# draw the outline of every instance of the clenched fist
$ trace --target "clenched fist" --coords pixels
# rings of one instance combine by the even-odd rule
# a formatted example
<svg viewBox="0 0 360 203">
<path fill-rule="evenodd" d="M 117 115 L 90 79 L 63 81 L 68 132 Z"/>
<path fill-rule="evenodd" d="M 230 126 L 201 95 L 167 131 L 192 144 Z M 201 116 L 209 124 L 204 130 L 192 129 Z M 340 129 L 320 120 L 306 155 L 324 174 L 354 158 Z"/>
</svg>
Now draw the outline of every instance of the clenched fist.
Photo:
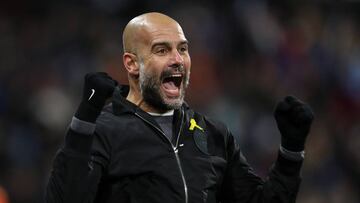
<svg viewBox="0 0 360 203">
<path fill-rule="evenodd" d="M 90 122 L 94 122 L 100 113 L 107 99 L 111 97 L 116 86 L 117 82 L 110 77 L 107 73 L 101 72 L 97 72 L 95 73 L 89 73 L 85 75 L 85 79 L 84 83 L 82 100 L 80 105 L 75 115 L 78 119 Z"/>
<path fill-rule="evenodd" d="M 305 141 L 307 136 L 309 133 L 312 122 L 314 118 L 314 114 L 309 105 L 304 103 L 298 99 L 292 96 L 287 96 L 281 101 L 277 104 L 274 113 L 278 128 L 281 134 L 281 144 L 285 149 L 296 152 L 299 152 L 304 150 Z"/>
</svg>

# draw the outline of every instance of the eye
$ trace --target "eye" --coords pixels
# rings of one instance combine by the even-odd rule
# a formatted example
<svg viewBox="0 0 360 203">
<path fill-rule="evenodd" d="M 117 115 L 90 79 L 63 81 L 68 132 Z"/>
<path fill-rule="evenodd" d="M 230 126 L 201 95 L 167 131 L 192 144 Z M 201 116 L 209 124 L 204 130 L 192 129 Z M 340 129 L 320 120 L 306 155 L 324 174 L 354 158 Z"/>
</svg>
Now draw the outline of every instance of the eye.
<svg viewBox="0 0 360 203">
<path fill-rule="evenodd" d="M 155 53 L 159 55 L 164 55 L 169 51 L 165 48 L 167 47 L 159 47 L 155 49 Z"/>
<path fill-rule="evenodd" d="M 179 52 L 182 53 L 189 51 L 188 50 L 188 46 L 182 46 L 179 48 Z"/>
<path fill-rule="evenodd" d="M 157 53 L 161 53 L 162 54 L 166 53 L 166 50 L 163 48 L 162 48 L 158 50 Z"/>
</svg>

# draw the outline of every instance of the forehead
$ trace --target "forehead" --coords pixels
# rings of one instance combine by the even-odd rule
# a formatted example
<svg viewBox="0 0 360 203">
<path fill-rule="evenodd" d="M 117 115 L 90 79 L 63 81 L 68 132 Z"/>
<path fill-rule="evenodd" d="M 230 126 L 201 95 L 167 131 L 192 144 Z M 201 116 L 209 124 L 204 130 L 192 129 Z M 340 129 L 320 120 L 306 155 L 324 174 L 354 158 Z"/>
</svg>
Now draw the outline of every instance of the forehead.
<svg viewBox="0 0 360 203">
<path fill-rule="evenodd" d="M 163 23 L 161 24 L 148 24 L 150 25 L 144 27 L 144 34 L 146 45 L 150 46 L 155 43 L 162 42 L 166 42 L 172 44 L 172 43 L 177 44 L 186 41 L 186 38 L 182 29 L 177 23 Z"/>
</svg>

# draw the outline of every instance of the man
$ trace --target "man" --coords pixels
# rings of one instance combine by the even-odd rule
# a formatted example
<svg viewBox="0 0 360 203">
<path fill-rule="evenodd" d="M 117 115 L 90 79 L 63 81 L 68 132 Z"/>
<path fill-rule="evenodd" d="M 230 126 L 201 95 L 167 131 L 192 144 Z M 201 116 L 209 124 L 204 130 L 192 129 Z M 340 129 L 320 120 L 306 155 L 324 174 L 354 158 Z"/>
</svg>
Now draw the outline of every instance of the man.
<svg viewBox="0 0 360 203">
<path fill-rule="evenodd" d="M 123 57 L 124 65 L 128 72 L 129 86 L 116 87 L 117 83 L 104 73 L 86 74 L 82 101 L 71 123 L 65 139 L 65 143 L 56 156 L 47 189 L 46 202 L 97 202 L 106 203 L 121 202 L 146 203 L 150 202 L 173 203 L 190 203 L 273 202 L 282 203 L 295 201 L 300 181 L 299 172 L 303 161 L 305 141 L 313 119 L 313 114 L 309 107 L 295 98 L 290 96 L 279 102 L 275 110 L 275 118 L 282 137 L 278 158 L 272 168 L 266 181 L 255 175 L 240 152 L 239 147 L 225 125 L 202 115 L 194 111 L 184 103 L 185 90 L 189 82 L 191 61 L 188 50 L 188 43 L 180 25 L 170 17 L 159 13 L 146 13 L 131 20 L 126 27 L 123 34 L 124 53 Z M 104 107 L 106 100 L 112 97 L 112 103 Z"/>
</svg>

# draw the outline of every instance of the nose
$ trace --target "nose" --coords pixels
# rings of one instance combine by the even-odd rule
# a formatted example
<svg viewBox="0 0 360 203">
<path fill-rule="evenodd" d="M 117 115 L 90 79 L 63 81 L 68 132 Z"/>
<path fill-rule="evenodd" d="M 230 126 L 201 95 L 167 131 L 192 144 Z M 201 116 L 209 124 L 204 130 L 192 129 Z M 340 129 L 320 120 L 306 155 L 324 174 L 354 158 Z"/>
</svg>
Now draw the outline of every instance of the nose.
<svg viewBox="0 0 360 203">
<path fill-rule="evenodd" d="M 183 65 L 184 63 L 184 59 L 182 55 L 181 55 L 177 49 L 176 48 L 173 52 L 172 57 L 173 63 L 179 65 Z"/>
</svg>

